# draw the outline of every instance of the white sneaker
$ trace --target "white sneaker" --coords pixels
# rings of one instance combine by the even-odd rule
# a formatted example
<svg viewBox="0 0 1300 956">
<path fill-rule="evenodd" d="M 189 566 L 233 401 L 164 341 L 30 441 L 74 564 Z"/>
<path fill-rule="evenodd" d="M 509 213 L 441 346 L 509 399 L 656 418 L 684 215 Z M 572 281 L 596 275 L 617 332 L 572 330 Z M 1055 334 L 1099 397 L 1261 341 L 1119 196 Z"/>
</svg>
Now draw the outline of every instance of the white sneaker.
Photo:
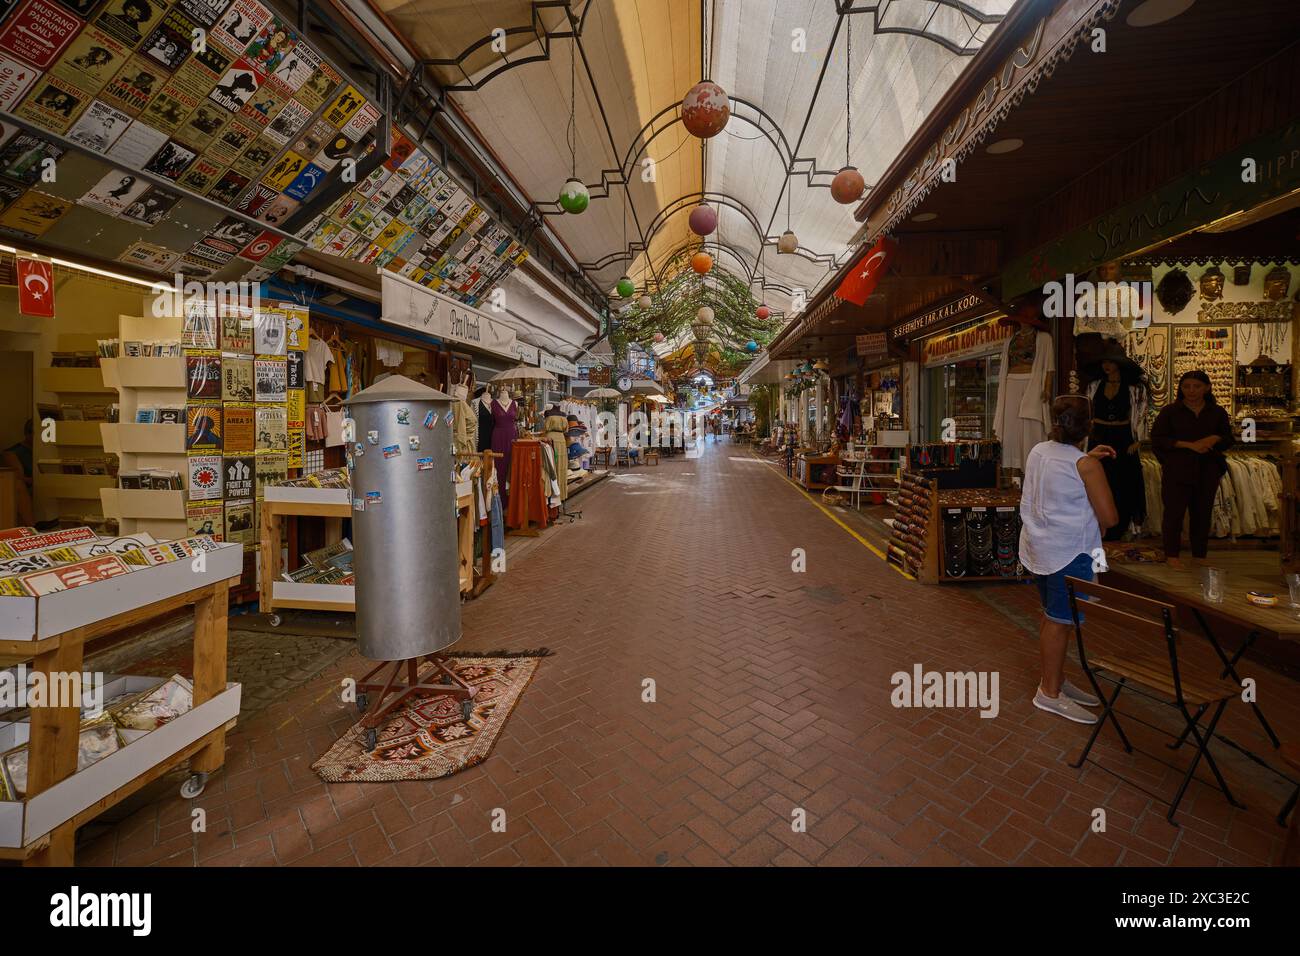
<svg viewBox="0 0 1300 956">
<path fill-rule="evenodd" d="M 1070 681 L 1064 680 L 1062 688 L 1062 694 L 1071 700 L 1086 707 L 1095 707 L 1100 706 L 1102 700 L 1074 685 Z"/>
<path fill-rule="evenodd" d="M 1046 696 L 1039 687 L 1032 702 L 1034 706 L 1041 710 L 1058 715 L 1072 721 L 1084 724 L 1095 724 L 1098 720 L 1097 716 L 1086 710 L 1064 694 L 1054 698 Z"/>
</svg>

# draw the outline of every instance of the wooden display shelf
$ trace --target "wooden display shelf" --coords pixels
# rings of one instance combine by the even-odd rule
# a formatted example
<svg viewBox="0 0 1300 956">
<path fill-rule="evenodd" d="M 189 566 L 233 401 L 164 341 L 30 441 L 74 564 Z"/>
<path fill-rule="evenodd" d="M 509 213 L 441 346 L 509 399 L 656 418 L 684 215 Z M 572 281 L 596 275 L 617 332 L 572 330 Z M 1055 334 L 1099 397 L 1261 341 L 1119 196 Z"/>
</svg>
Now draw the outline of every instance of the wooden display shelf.
<svg viewBox="0 0 1300 956">
<path fill-rule="evenodd" d="M 28 725 L 29 768 L 26 795 L 20 800 L 0 801 L 0 857 L 22 860 L 28 865 L 73 865 L 76 828 L 188 760 L 193 773 L 206 775 L 224 765 L 225 735 L 238 713 L 242 687 L 226 682 L 227 599 L 230 584 L 238 580 L 243 550 L 224 546 L 206 554 L 203 570 L 196 570 L 192 561 L 179 561 L 38 598 L 0 597 L 0 666 L 31 661 L 29 669 L 51 681 L 50 673 L 81 673 L 86 643 L 186 606 L 195 607 L 193 705 L 189 712 L 136 740 L 78 772 L 79 706 L 33 708 Z"/>
<path fill-rule="evenodd" d="M 117 453 L 161 455 L 172 454 L 182 456 L 186 454 L 186 425 L 178 423 L 163 423 L 147 424 L 131 422 L 100 423 L 101 437 L 105 450 Z"/>
<path fill-rule="evenodd" d="M 107 383 L 111 374 L 116 389 L 184 389 L 186 385 L 186 365 L 184 356 L 165 356 L 139 357 L 131 356 L 109 360 L 113 363 L 106 371 L 104 379 Z"/>
<path fill-rule="evenodd" d="M 115 389 L 105 384 L 100 367 L 57 368 L 51 367 L 39 369 L 39 386 L 42 391 L 64 394 L 85 395 L 97 395 L 112 394 Z"/>
<path fill-rule="evenodd" d="M 125 489 L 114 487 L 100 489 L 99 495 L 105 516 L 123 519 L 174 520 L 185 521 L 185 492 L 179 490 Z"/>
<path fill-rule="evenodd" d="M 797 481 L 807 491 L 821 491 L 836 485 L 836 472 L 839 460 L 837 455 L 810 455 L 800 454 L 796 461 Z M 828 474 L 817 475 L 819 471 L 830 473 Z M 830 480 L 817 480 L 828 476 Z"/>
<path fill-rule="evenodd" d="M 117 479 L 107 475 L 67 475 L 39 474 L 36 479 L 39 491 L 56 499 L 100 502 L 102 490 L 116 486 Z"/>
<path fill-rule="evenodd" d="M 101 427 L 105 424 L 97 421 L 67 421 L 61 420 L 55 422 L 55 441 L 51 444 L 63 447 L 86 447 L 99 448 L 102 442 Z"/>
</svg>

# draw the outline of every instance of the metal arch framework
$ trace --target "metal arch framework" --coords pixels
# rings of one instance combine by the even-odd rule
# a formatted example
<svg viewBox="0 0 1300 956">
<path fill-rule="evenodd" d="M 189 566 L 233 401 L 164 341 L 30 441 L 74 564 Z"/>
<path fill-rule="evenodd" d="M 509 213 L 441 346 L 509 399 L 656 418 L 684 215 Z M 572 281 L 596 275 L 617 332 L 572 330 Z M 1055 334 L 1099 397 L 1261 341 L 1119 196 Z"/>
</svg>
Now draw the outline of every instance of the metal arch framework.
<svg viewBox="0 0 1300 956">
<path fill-rule="evenodd" d="M 903 2 L 903 0 L 883 0 L 856 7 L 853 0 L 836 0 L 836 12 L 841 15 L 872 14 L 873 34 L 891 33 L 918 37 L 937 43 L 956 55 L 963 56 L 972 56 L 978 51 L 978 47 L 958 46 L 946 37 L 929 32 L 924 28 L 919 29 L 901 26 L 882 26 L 881 21 L 893 3 Z M 980 27 L 1000 22 L 1004 18 L 1004 14 L 987 14 L 960 0 L 928 0 L 938 7 L 946 7 L 974 20 L 977 25 L 971 32 L 971 40 Z"/>
</svg>

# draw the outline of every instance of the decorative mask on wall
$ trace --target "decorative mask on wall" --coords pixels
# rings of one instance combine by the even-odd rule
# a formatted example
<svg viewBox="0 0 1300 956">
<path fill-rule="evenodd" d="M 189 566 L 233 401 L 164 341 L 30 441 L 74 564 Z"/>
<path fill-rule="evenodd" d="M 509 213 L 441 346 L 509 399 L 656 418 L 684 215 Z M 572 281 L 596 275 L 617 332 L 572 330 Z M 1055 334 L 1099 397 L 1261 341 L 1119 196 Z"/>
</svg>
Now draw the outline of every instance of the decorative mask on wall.
<svg viewBox="0 0 1300 956">
<path fill-rule="evenodd" d="M 1289 290 L 1291 279 L 1290 271 L 1284 266 L 1279 265 L 1267 274 L 1264 281 L 1265 298 L 1271 301 L 1279 301 L 1285 298 Z"/>
<path fill-rule="evenodd" d="M 1202 297 L 1208 301 L 1216 301 L 1222 298 L 1224 290 L 1225 278 L 1224 274 L 1218 266 L 1212 266 L 1201 275 L 1199 282 L 1200 293 Z"/>
<path fill-rule="evenodd" d="M 1249 285 L 1252 268 L 1250 264 L 1239 264 L 1234 267 L 1234 274 L 1233 279 L 1234 285 L 1240 286 Z"/>
<path fill-rule="evenodd" d="M 1176 315 L 1186 307 L 1195 293 L 1195 288 L 1184 270 L 1180 269 L 1172 269 L 1162 278 L 1156 289 L 1156 297 L 1163 309 L 1171 315 Z"/>
</svg>

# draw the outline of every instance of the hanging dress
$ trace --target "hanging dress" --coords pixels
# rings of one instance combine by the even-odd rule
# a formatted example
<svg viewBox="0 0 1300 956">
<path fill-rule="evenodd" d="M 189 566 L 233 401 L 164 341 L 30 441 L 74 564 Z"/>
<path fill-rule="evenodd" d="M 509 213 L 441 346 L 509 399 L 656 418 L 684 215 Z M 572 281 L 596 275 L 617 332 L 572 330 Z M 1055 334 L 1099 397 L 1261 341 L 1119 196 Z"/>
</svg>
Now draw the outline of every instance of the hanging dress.
<svg viewBox="0 0 1300 956">
<path fill-rule="evenodd" d="M 512 445 L 517 436 L 517 422 L 518 408 L 517 403 L 511 402 L 508 408 L 504 407 L 494 398 L 491 403 L 491 410 L 493 418 L 493 427 L 491 433 L 491 450 L 501 455 L 495 462 L 499 484 L 508 499 L 509 494 L 508 481 Z"/>
<path fill-rule="evenodd" d="M 547 416 L 544 422 L 546 437 L 554 448 L 559 490 L 559 497 L 561 501 L 567 500 L 568 492 L 568 443 L 565 433 L 568 426 L 568 420 L 566 416 L 560 415 Z"/>
</svg>

